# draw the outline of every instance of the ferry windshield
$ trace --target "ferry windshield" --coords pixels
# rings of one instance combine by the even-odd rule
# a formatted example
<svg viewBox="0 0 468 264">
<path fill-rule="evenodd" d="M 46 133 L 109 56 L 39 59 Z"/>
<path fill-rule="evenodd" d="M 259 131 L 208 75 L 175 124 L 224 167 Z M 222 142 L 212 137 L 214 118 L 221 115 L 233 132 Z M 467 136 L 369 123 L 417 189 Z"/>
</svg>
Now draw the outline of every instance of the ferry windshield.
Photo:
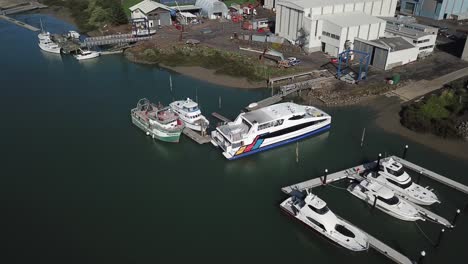
<svg viewBox="0 0 468 264">
<path fill-rule="evenodd" d="M 323 208 L 318 209 L 310 205 L 307 206 L 310 208 L 310 209 L 318 214 L 323 215 L 329 211 L 328 207 L 327 206 L 321 207 Z"/>
</svg>

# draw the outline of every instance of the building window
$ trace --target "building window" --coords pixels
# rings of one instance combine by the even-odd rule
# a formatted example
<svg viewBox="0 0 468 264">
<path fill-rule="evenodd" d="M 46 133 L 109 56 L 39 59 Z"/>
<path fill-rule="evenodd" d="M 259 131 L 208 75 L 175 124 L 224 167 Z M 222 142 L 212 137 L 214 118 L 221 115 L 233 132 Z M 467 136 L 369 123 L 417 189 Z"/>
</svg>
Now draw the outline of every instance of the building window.
<svg viewBox="0 0 468 264">
<path fill-rule="evenodd" d="M 434 46 L 433 45 L 429 45 L 429 46 L 420 47 L 419 50 L 423 50 L 433 48 Z"/>
<path fill-rule="evenodd" d="M 332 34 L 328 32 L 324 31 L 322 31 L 322 35 L 325 36 L 338 40 L 341 38 L 337 35 L 333 34 Z"/>
</svg>

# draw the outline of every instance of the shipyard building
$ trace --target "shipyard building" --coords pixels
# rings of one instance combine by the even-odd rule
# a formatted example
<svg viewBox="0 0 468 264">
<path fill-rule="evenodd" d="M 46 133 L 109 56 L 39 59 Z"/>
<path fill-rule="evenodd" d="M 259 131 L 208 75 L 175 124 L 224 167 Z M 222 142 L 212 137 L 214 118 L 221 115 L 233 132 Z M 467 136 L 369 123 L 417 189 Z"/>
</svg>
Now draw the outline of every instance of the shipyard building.
<svg viewBox="0 0 468 264">
<path fill-rule="evenodd" d="M 386 21 L 379 17 L 394 17 L 397 0 L 330 0 L 326 1 L 318 0 L 275 0 L 276 16 L 276 31 L 278 35 L 285 38 L 291 42 L 300 45 L 308 52 L 321 51 L 325 52 L 333 56 L 338 56 L 338 54 L 345 50 L 345 43 L 354 42 L 355 37 L 365 41 L 375 40 L 385 35 Z"/>
</svg>

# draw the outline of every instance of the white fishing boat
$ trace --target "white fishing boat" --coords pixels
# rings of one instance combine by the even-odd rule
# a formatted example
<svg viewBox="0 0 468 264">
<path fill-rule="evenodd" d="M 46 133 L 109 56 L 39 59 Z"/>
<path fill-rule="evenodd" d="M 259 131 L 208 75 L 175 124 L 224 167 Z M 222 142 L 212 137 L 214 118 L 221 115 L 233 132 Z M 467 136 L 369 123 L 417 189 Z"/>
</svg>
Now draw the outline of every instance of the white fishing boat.
<svg viewBox="0 0 468 264">
<path fill-rule="evenodd" d="M 423 187 L 413 182 L 412 179 L 407 172 L 404 172 L 403 165 L 390 158 L 388 160 L 381 162 L 378 173 L 370 173 L 370 177 L 367 178 L 374 180 L 395 190 L 402 196 L 407 199 L 417 204 L 430 205 L 440 201 L 433 191 Z"/>
<path fill-rule="evenodd" d="M 305 196 L 300 192 L 294 191 L 292 196 L 280 204 L 280 207 L 286 212 L 320 234 L 341 246 L 353 251 L 360 251 L 367 250 L 369 247 L 368 237 L 364 232 L 337 216 L 329 209 L 324 201 L 315 195 L 309 193 Z"/>
<path fill-rule="evenodd" d="M 95 51 L 85 50 L 79 49 L 77 54 L 74 55 L 74 57 L 78 60 L 84 60 L 96 58 L 100 56 L 100 53 Z"/>
<path fill-rule="evenodd" d="M 349 186 L 348 189 L 349 192 L 358 198 L 374 206 L 374 201 L 376 207 L 382 211 L 394 217 L 405 221 L 409 221 L 424 220 L 417 209 L 411 204 L 407 201 L 401 199 L 390 189 L 377 182 L 364 179 L 359 183 L 354 183 Z"/>
<path fill-rule="evenodd" d="M 184 122 L 185 126 L 193 130 L 200 131 L 205 130 L 209 126 L 209 122 L 206 117 L 202 115 L 201 111 L 198 106 L 198 104 L 189 98 L 185 100 L 181 100 L 172 102 L 169 106 L 177 113 L 179 114 L 180 119 Z"/>
<path fill-rule="evenodd" d="M 55 43 L 49 38 L 45 38 L 45 39 L 39 41 L 39 47 L 43 50 L 47 52 L 58 54 L 62 53 L 61 52 L 61 49 L 59 45 Z"/>
<path fill-rule="evenodd" d="M 325 131 L 329 129 L 331 125 L 331 116 L 319 109 L 311 106 L 300 105 L 293 103 L 280 103 L 249 112 L 240 114 L 234 121 L 218 127 L 211 134 L 211 144 L 218 146 L 223 150 L 223 155 L 228 159 L 234 159 L 242 157 L 300 140 Z"/>
</svg>

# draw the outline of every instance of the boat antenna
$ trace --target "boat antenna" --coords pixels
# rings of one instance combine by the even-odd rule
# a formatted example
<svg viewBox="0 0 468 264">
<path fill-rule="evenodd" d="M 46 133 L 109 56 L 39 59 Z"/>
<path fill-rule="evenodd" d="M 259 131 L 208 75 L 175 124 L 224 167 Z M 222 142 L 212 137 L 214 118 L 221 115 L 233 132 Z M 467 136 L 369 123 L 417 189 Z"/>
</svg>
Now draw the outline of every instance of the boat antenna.
<svg viewBox="0 0 468 264">
<path fill-rule="evenodd" d="M 173 89 L 172 76 L 170 73 L 169 83 L 170 81 L 170 91 L 172 92 Z"/>
</svg>

